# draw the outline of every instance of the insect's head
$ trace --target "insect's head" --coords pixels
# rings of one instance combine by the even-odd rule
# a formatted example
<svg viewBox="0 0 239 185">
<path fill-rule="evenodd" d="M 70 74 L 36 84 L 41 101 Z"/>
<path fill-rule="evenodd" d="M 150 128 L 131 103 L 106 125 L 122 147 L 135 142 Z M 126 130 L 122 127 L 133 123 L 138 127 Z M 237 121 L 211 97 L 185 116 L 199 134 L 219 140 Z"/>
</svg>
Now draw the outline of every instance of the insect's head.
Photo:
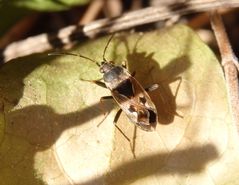
<svg viewBox="0 0 239 185">
<path fill-rule="evenodd" d="M 114 66 L 113 62 L 111 61 L 109 61 L 109 62 L 105 60 L 101 62 L 100 67 L 100 72 L 102 73 L 106 73 L 111 70 Z"/>
</svg>

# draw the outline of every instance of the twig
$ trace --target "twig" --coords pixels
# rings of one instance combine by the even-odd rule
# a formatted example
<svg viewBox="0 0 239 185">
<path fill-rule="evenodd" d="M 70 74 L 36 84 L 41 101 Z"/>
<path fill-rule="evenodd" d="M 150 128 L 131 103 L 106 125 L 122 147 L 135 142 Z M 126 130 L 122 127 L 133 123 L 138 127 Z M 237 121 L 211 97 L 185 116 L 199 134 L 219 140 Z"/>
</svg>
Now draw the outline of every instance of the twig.
<svg viewBox="0 0 239 185">
<path fill-rule="evenodd" d="M 234 54 L 232 50 L 231 46 L 226 33 L 221 17 L 217 12 L 218 11 L 212 11 L 211 14 L 211 24 L 216 38 L 221 55 L 221 64 L 224 70 L 225 77 L 227 88 L 230 107 L 233 118 L 234 123 L 236 124 L 238 133 L 239 133 L 239 86 L 238 77 L 239 65 L 238 60 Z"/>
<path fill-rule="evenodd" d="M 135 0 L 137 1 L 132 1 L 132 3 L 130 9 L 131 10 L 137 10 L 141 8 L 142 8 L 143 4 L 142 0 Z M 153 5 L 152 4 L 152 6 L 153 6 Z"/>
<path fill-rule="evenodd" d="M 31 54 L 36 53 L 47 51 L 51 49 L 59 48 L 63 48 L 67 44 L 89 37 L 95 37 L 102 34 L 110 33 L 119 31 L 131 28 L 137 26 L 149 23 L 166 20 L 174 16 L 179 15 L 183 15 L 195 12 L 203 12 L 207 11 L 221 7 L 226 8 L 239 7 L 239 0 L 195 0 L 193 1 L 186 1 L 186 3 L 175 3 L 170 6 L 150 7 L 143 9 L 124 14 L 120 18 L 106 19 L 98 20 L 84 26 L 76 26 L 78 25 L 71 26 L 61 29 L 58 33 L 52 34 L 43 34 L 33 37 L 29 37 L 28 39 L 10 44 L 10 45 L 3 49 L 0 55 L 0 61 L 6 62 L 7 61 L 14 58 Z"/>
<path fill-rule="evenodd" d="M 102 9 L 104 5 L 104 0 L 95 0 L 91 2 L 85 14 L 81 19 L 79 22 L 79 24 L 86 24 L 90 22 L 96 18 L 99 13 Z"/>
<path fill-rule="evenodd" d="M 122 1 L 120 0 L 106 0 L 105 3 L 104 12 L 106 16 L 106 17 L 110 18 L 120 16 L 122 12 L 123 7 L 122 6 Z"/>
</svg>

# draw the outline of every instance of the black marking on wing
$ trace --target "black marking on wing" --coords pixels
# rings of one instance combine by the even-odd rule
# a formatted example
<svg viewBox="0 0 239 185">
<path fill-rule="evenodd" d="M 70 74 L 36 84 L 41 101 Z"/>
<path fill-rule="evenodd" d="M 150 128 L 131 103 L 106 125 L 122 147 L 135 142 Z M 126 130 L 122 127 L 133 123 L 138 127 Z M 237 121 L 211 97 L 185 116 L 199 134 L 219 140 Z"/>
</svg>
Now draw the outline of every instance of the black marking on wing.
<svg viewBox="0 0 239 185">
<path fill-rule="evenodd" d="M 138 115 L 137 119 L 138 117 L 138 122 L 140 123 L 144 122 L 142 123 L 147 123 L 148 115 L 146 111 L 144 110 L 139 110 L 138 112 L 137 110 Z"/>
<path fill-rule="evenodd" d="M 148 108 L 149 114 L 149 123 L 156 123 L 156 117 L 157 117 L 155 112 L 149 109 Z"/>
<path fill-rule="evenodd" d="M 127 97 L 128 98 L 130 98 L 134 96 L 134 93 L 131 81 L 129 80 L 131 79 L 128 79 L 124 81 L 120 84 L 118 86 L 115 90 L 119 92 L 118 93 L 123 95 Z"/>
<path fill-rule="evenodd" d="M 134 105 L 130 105 L 129 109 L 127 109 L 131 112 L 136 112 L 136 109 Z"/>
<path fill-rule="evenodd" d="M 140 104 L 141 102 L 144 106 L 146 102 L 147 101 L 145 97 L 139 97 Z"/>
</svg>

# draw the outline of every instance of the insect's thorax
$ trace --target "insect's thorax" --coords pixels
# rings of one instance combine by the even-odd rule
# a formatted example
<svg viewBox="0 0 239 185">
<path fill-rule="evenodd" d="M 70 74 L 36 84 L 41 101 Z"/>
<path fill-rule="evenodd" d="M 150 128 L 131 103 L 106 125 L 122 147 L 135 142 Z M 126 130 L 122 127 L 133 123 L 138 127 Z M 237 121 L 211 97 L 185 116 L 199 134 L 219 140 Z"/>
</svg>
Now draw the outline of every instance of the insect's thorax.
<svg viewBox="0 0 239 185">
<path fill-rule="evenodd" d="M 115 89 L 119 84 L 128 79 L 130 74 L 129 73 L 127 70 L 120 66 L 112 66 L 112 68 L 108 71 L 104 73 L 103 78 L 104 81 L 108 89 L 109 88 L 111 90 Z"/>
</svg>

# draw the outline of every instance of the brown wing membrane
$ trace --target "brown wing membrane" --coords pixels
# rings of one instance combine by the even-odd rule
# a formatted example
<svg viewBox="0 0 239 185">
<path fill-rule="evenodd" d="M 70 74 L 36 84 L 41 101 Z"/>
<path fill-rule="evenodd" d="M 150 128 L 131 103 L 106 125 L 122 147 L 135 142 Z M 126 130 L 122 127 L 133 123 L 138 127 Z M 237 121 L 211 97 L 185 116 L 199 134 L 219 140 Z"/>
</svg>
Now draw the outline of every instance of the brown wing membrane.
<svg viewBox="0 0 239 185">
<path fill-rule="evenodd" d="M 139 83 L 136 79 L 131 76 L 127 79 L 127 80 L 123 81 L 119 86 L 112 91 L 112 95 L 121 108 L 126 114 L 129 119 L 137 126 L 144 130 L 149 131 L 156 127 L 157 119 L 157 112 L 155 106 L 147 93 Z"/>
<path fill-rule="evenodd" d="M 138 81 L 133 77 L 130 77 L 130 79 L 133 85 L 134 97 L 136 99 L 137 99 L 139 103 L 144 105 L 149 108 L 152 108 L 156 110 L 156 108 L 154 104 L 148 94 Z"/>
</svg>

